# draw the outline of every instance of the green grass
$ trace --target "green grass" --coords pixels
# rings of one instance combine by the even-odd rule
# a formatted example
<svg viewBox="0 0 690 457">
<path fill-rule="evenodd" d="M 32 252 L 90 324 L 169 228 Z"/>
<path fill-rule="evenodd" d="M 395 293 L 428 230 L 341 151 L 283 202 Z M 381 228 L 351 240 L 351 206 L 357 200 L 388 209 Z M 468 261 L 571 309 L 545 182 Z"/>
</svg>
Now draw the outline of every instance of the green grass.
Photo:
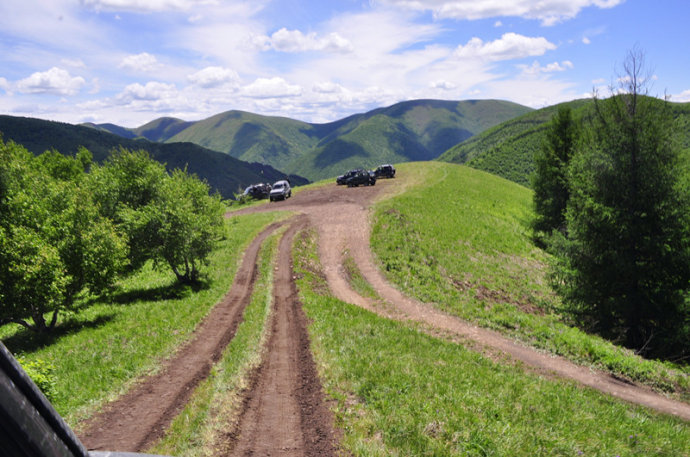
<svg viewBox="0 0 690 457">
<path fill-rule="evenodd" d="M 188 339 L 196 326 L 230 288 L 245 247 L 264 226 L 283 215 L 266 213 L 258 215 L 237 217 L 229 220 L 228 236 L 211 256 L 211 265 L 205 270 L 208 275 L 203 287 L 199 290 L 176 286 L 172 272 L 145 269 L 121 282 L 118 289 L 110 299 L 87 303 L 81 311 L 62 317 L 61 322 L 52 334 L 44 335 L 35 334 L 15 325 L 0 327 L 0 337 L 8 348 L 28 361 L 40 360 L 53 366 L 54 385 L 52 391 L 52 401 L 58 412 L 72 425 L 87 417 L 102 404 L 123 392 L 136 378 L 156 370 L 161 360 L 171 355 L 181 343 Z"/>
<path fill-rule="evenodd" d="M 258 262 L 259 270 L 251 302 L 244 311 L 242 323 L 238 327 L 236 334 L 224 352 L 223 357 L 214 367 L 210 375 L 197 389 L 185 408 L 172 423 L 164 438 L 149 451 L 156 454 L 181 456 L 218 455 L 223 451 L 223 438 L 228 432 L 228 428 L 236 419 L 236 414 L 239 410 L 242 389 L 248 387 L 248 378 L 251 371 L 261 362 L 261 350 L 268 336 L 267 324 L 272 308 L 273 277 L 272 272 L 273 261 L 276 256 L 278 235 L 274 234 L 266 240 L 261 250 Z"/>
<path fill-rule="evenodd" d="M 623 403 L 589 389 L 581 388 L 570 382 L 547 380 L 535 374 L 525 373 L 519 366 L 501 365 L 457 344 L 427 335 L 406 324 L 385 319 L 336 299 L 328 294 L 318 261 L 315 235 L 298 236 L 295 250 L 300 296 L 311 323 L 309 331 L 321 378 L 327 393 L 335 399 L 334 411 L 336 424 L 343 432 L 342 444 L 346 451 L 358 456 L 607 456 L 689 456 L 690 429 L 683 421 Z"/>
<path fill-rule="evenodd" d="M 529 221 L 532 217 L 532 192 L 528 189 L 492 175 L 463 166 L 435 163 L 415 163 L 400 165 L 401 174 L 424 184 L 410 189 L 401 195 L 377 204 L 372 232 L 372 248 L 380 266 L 388 278 L 406 293 L 445 311 L 486 327 L 493 328 L 534 345 L 578 362 L 595 366 L 631 380 L 643 382 L 658 389 L 690 398 L 690 369 L 666 363 L 645 360 L 600 338 L 566 325 L 557 312 L 561 303 L 550 288 L 546 276 L 549 257 L 542 251 L 534 247 L 530 239 Z"/>
</svg>

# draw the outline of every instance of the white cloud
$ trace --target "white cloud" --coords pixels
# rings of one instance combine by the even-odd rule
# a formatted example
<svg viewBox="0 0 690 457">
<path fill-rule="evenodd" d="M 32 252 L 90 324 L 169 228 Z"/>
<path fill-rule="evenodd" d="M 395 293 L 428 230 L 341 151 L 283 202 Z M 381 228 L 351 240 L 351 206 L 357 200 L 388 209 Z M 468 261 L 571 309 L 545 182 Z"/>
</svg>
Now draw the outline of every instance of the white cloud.
<svg viewBox="0 0 690 457">
<path fill-rule="evenodd" d="M 300 86 L 290 84 L 282 78 L 278 77 L 274 77 L 272 78 L 259 78 L 252 83 L 242 88 L 242 95 L 252 98 L 281 98 L 301 95 L 302 91 Z"/>
<path fill-rule="evenodd" d="M 430 83 L 430 87 L 434 89 L 440 89 L 445 91 L 452 90 L 456 89 L 458 87 L 456 85 L 448 81 L 442 80 L 441 80 Z"/>
<path fill-rule="evenodd" d="M 73 95 L 77 94 L 86 83 L 85 79 L 79 76 L 73 77 L 65 70 L 57 67 L 53 67 L 46 72 L 36 72 L 27 78 L 21 80 L 16 83 L 16 87 L 18 91 L 23 93 L 38 94 Z"/>
<path fill-rule="evenodd" d="M 565 71 L 574 67 L 573 63 L 567 60 L 560 62 L 555 62 L 542 66 L 536 61 L 531 64 L 533 65 L 518 65 L 517 67 L 522 69 L 522 73 L 526 75 L 536 75 L 546 73 L 561 72 Z"/>
<path fill-rule="evenodd" d="M 74 59 L 62 58 L 61 62 L 63 65 L 75 68 L 81 68 L 79 69 L 87 68 L 85 64 L 82 60 L 78 58 Z"/>
<path fill-rule="evenodd" d="M 586 36 L 582 38 L 582 43 L 587 45 L 591 44 L 591 40 L 587 37 Z"/>
<path fill-rule="evenodd" d="M 201 6 L 218 4 L 217 0 L 80 0 L 82 6 L 99 11 L 103 10 L 112 11 L 156 12 L 165 11 L 186 11 Z"/>
<path fill-rule="evenodd" d="M 459 58 L 480 59 L 495 61 L 517 59 L 530 56 L 536 56 L 543 55 L 546 51 L 556 49 L 557 46 L 542 37 L 528 37 L 510 32 L 505 34 L 499 39 L 489 42 L 483 42 L 480 38 L 474 37 L 465 45 L 459 45 L 455 52 L 455 56 Z"/>
<path fill-rule="evenodd" d="M 177 90 L 175 85 L 152 81 L 143 85 L 137 83 L 131 84 L 125 87 L 124 91 L 117 95 L 116 99 L 122 103 L 129 103 L 135 100 L 159 100 L 169 98 L 177 95 Z"/>
<path fill-rule="evenodd" d="M 239 76 L 236 71 L 227 68 L 215 66 L 210 66 L 188 76 L 188 81 L 203 88 L 210 88 L 219 87 L 228 84 L 236 86 L 239 81 Z"/>
<path fill-rule="evenodd" d="M 382 3 L 416 11 L 431 11 L 437 18 L 449 18 L 461 20 L 473 20 L 509 16 L 540 20 L 542 24 L 547 26 L 576 17 L 583 8 L 594 6 L 601 8 L 612 8 L 626 0 L 543 0 L 539 1 L 527 0 L 500 1 L 494 0 L 377 0 Z"/>
<path fill-rule="evenodd" d="M 285 28 L 281 28 L 270 36 L 254 36 L 251 41 L 260 49 L 265 50 L 273 49 L 278 51 L 285 52 L 326 51 L 328 52 L 345 53 L 353 51 L 353 45 L 346 39 L 337 33 L 331 33 L 323 37 L 318 37 L 316 33 L 305 34 L 298 30 L 289 30 Z"/>
<path fill-rule="evenodd" d="M 130 55 L 124 58 L 118 66 L 120 68 L 138 71 L 147 72 L 155 70 L 159 65 L 155 56 L 145 52 L 135 55 Z"/>
<path fill-rule="evenodd" d="M 503 26 L 503 23 L 499 20 L 494 23 L 494 27 L 498 28 Z"/>
<path fill-rule="evenodd" d="M 690 89 L 683 91 L 679 94 L 671 96 L 671 101 L 676 102 L 690 102 Z"/>
<path fill-rule="evenodd" d="M 324 94 L 335 94 L 342 93 L 346 90 L 339 84 L 331 82 L 320 82 L 322 83 L 317 83 L 313 85 L 312 90 L 317 93 Z"/>
</svg>

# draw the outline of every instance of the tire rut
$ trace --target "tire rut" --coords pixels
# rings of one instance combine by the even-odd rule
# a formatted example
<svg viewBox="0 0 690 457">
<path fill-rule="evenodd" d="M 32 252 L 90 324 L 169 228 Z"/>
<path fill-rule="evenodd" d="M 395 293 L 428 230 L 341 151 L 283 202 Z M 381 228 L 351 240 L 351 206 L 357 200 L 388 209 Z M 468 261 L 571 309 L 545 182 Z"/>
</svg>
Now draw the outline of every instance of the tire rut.
<svg viewBox="0 0 690 457">
<path fill-rule="evenodd" d="M 295 234 L 307 225 L 306 217 L 298 217 L 280 240 L 278 259 L 274 277 L 274 311 L 271 326 L 271 333 L 262 363 L 253 375 L 251 387 L 245 398 L 237 428 L 230 437 L 233 456 L 335 456 L 336 442 L 331 415 L 324 402 L 321 385 L 311 353 L 306 318 L 299 302 L 292 269 L 292 244 Z"/>
<path fill-rule="evenodd" d="M 243 312 L 250 300 L 257 272 L 258 252 L 264 240 L 283 223 L 274 223 L 262 231 L 250 244 L 245 252 L 231 288 L 222 301 L 217 304 L 197 328 L 192 339 L 162 365 L 158 373 L 144 378 L 121 397 L 106 406 L 99 412 L 80 426 L 79 437 L 88 450 L 103 450 L 127 452 L 142 452 L 162 436 L 171 422 L 187 403 L 197 385 L 207 377 L 214 363 L 218 361 L 224 349 L 232 339 L 242 318 Z"/>
</svg>

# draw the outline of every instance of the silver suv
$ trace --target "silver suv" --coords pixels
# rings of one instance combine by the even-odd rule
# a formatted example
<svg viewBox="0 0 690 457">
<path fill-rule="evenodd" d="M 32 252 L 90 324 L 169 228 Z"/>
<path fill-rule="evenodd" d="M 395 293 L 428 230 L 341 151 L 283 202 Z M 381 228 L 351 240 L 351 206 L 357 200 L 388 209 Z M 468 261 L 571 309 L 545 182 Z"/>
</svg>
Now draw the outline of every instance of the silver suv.
<svg viewBox="0 0 690 457">
<path fill-rule="evenodd" d="M 279 200 L 284 200 L 291 197 L 291 188 L 289 182 L 285 180 L 281 180 L 274 183 L 271 190 L 269 194 L 269 198 L 271 202 Z"/>
</svg>

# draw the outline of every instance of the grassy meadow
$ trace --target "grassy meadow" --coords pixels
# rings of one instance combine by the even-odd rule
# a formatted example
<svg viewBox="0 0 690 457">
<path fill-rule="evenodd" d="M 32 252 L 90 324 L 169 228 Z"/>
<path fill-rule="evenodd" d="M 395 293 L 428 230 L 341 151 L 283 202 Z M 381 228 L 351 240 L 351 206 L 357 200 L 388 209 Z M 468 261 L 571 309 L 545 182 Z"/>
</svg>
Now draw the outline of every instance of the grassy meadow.
<svg viewBox="0 0 690 457">
<path fill-rule="evenodd" d="M 342 443 L 345 452 L 360 456 L 606 456 L 670 456 L 685 457 L 689 456 L 690 429 L 682 420 L 658 415 L 643 408 L 629 405 L 567 381 L 549 380 L 515 366 L 502 364 L 452 342 L 430 336 L 408 324 L 389 320 L 338 300 L 329 294 L 319 263 L 314 232 L 303 232 L 294 248 L 300 296 L 311 323 L 310 336 L 321 379 L 327 394 L 335 399 L 334 412 L 336 425 L 343 433 Z"/>
<path fill-rule="evenodd" d="M 568 325 L 558 311 L 560 303 L 549 287 L 547 277 L 549 257 L 531 243 L 529 224 L 532 214 L 532 192 L 525 187 L 469 167 L 440 163 L 414 163 L 400 165 L 397 179 L 413 181 L 420 184 L 395 197 L 380 202 L 375 206 L 371 242 L 375 257 L 385 275 L 404 292 L 447 312 L 483 326 L 495 329 L 533 345 L 583 364 L 595 366 L 630 380 L 642 382 L 665 392 L 674 392 L 687 400 L 690 396 L 690 368 L 667 363 L 645 360 L 609 342 Z"/>
<path fill-rule="evenodd" d="M 63 314 L 56 331 L 44 335 L 36 334 L 14 324 L 0 327 L 0 338 L 10 351 L 22 357 L 26 362 L 41 361 L 52 366 L 53 383 L 51 401 L 59 413 L 72 425 L 87 417 L 103 403 L 118 396 L 138 377 L 156 370 L 161 360 L 171 355 L 179 345 L 189 338 L 194 329 L 230 288 L 245 248 L 264 226 L 285 215 L 266 213 L 257 215 L 236 217 L 228 220 L 227 236 L 212 255 L 210 266 L 203 270 L 208 276 L 199 290 L 176 286 L 174 275 L 167 270 L 157 271 L 147 267 L 120 282 L 111 297 L 84 302 L 79 313 Z"/>
</svg>

